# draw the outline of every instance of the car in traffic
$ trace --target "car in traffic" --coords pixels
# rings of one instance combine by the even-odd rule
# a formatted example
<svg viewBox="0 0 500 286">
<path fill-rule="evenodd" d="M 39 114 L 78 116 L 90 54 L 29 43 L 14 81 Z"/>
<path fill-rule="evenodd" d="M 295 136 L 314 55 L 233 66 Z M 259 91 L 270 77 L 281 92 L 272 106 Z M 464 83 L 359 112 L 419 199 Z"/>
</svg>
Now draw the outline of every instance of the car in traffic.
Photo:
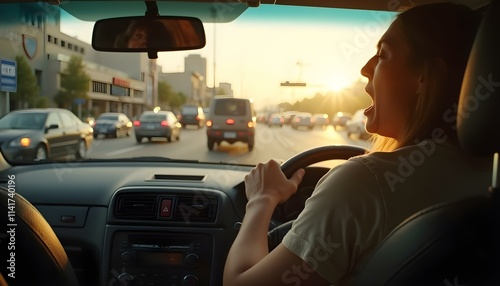
<svg viewBox="0 0 500 286">
<path fill-rule="evenodd" d="M 101 135 L 105 137 L 109 137 L 116 138 L 123 136 L 130 136 L 132 129 L 132 122 L 126 114 L 117 112 L 109 112 L 100 114 L 94 122 L 93 129 L 94 127 L 94 139 Z"/>
<path fill-rule="evenodd" d="M 314 124 L 315 127 L 326 128 L 330 123 L 330 122 L 328 114 L 320 113 L 315 113 L 317 114 L 313 114 L 312 117 Z"/>
<path fill-rule="evenodd" d="M 370 135 L 366 130 L 365 126 L 367 118 L 366 117 L 364 113 L 364 109 L 360 109 L 362 110 L 357 110 L 352 117 L 352 118 L 346 121 L 345 128 L 347 135 L 348 139 L 352 135 L 360 139 L 365 139 L 363 140 L 369 139 Z"/>
<path fill-rule="evenodd" d="M 205 125 L 206 117 L 202 107 L 195 105 L 184 105 L 181 110 L 181 112 L 179 116 L 179 121 L 181 124 L 183 128 L 185 128 L 190 125 L 195 126 L 199 129 L 200 128 L 201 128 Z"/>
<path fill-rule="evenodd" d="M 286 126 L 287 125 L 291 125 L 293 121 L 294 118 L 298 112 L 299 111 L 284 111 L 283 114 Z"/>
<path fill-rule="evenodd" d="M 237 142 L 242 142 L 247 143 L 248 149 L 250 152 L 254 149 L 255 139 L 256 115 L 251 99 L 227 97 L 216 97 L 212 99 L 210 106 L 210 111 L 206 126 L 207 144 L 208 150 L 213 150 L 216 144 L 219 145 L 223 142 L 226 142 L 230 144 Z"/>
<path fill-rule="evenodd" d="M 271 114 L 268 119 L 267 122 L 268 127 L 272 127 L 276 126 L 283 127 L 283 126 L 285 123 L 284 117 L 280 114 L 273 113 L 275 114 Z"/>
<path fill-rule="evenodd" d="M 24 70 L 19 59 L 16 65 L 18 76 L 27 70 L 40 91 L 35 101 L 23 102 L 19 93 L 10 92 L 10 109 L 45 103 L 49 106 L 58 106 L 54 99 L 64 80 L 69 78 L 65 72 L 72 56 L 79 56 L 90 80 L 84 87 L 88 92 L 85 102 L 68 100 L 66 113 L 95 115 L 120 110 L 136 119 L 131 136 L 115 140 L 93 140 L 91 129 L 84 135 L 87 148 L 84 161 L 78 147 L 62 148 L 68 152 L 58 159 L 49 151 L 31 163 L 13 153 L 24 137 L 6 141 L 0 136 L 0 196 L 5 219 L 15 219 L 15 236 L 8 222 L 0 225 L 3 253 L 16 260 L 15 280 L 8 266 L 0 269 L 6 285 L 78 285 L 82 286 L 137 285 L 184 285 L 223 286 L 224 264 L 249 206 L 245 190 L 245 177 L 260 163 L 276 159 L 287 176 L 302 168 L 305 174 L 294 195 L 277 207 L 269 225 L 269 247 L 276 246 L 298 216 L 323 175 L 334 171 L 328 161 L 342 162 L 351 157 L 363 154 L 371 148 L 371 141 L 345 139 L 344 133 L 318 129 L 310 132 L 298 132 L 290 128 L 255 128 L 254 111 L 293 110 L 333 114 L 338 110 L 355 110 L 370 105 L 371 99 L 364 89 L 365 81 L 342 94 L 329 91 L 332 79 L 346 78 L 345 85 L 358 80 L 360 68 L 375 54 L 379 39 L 399 10 L 422 3 L 441 2 L 445 0 L 411 1 L 323 1 L 317 0 L 277 1 L 86 1 L 34 1 L 12 0 L 0 2 L 0 57 L 2 68 L 0 112 L 5 108 L 6 93 L 3 89 L 12 77 L 12 63 L 20 53 L 30 68 Z M 415 231 L 408 231 L 396 247 L 390 249 L 379 265 L 391 275 L 408 274 L 408 280 L 371 281 L 363 285 L 428 285 L 417 280 L 439 270 L 414 271 L 414 267 L 431 265 L 417 260 L 423 252 L 439 265 L 449 265 L 438 257 L 454 246 L 455 238 L 432 234 L 432 230 L 444 230 L 437 218 L 443 205 L 418 212 L 407 220 L 411 223 L 426 214 L 433 215 Z M 156 118 L 153 108 L 158 104 L 178 111 L 182 103 L 200 99 L 203 106 L 210 106 L 206 127 L 181 133 L 182 140 L 173 144 L 138 144 L 159 135 L 168 141 L 168 133 L 152 133 L 166 130 L 167 117 Z M 500 23 L 492 21 L 490 39 L 484 42 L 493 50 L 481 50 L 475 55 L 487 57 L 492 69 L 471 69 L 469 76 L 493 85 L 478 85 L 477 102 L 500 98 L 496 84 L 499 64 L 497 41 Z M 175 35 L 165 32 L 153 36 L 163 44 L 158 51 L 144 48 L 115 47 L 115 40 L 123 41 L 134 26 L 152 15 Z M 401 171 L 379 179 L 381 185 L 411 179 L 413 169 L 426 168 L 425 161 L 432 150 L 423 150 L 401 160 Z M 464 265 L 463 252 L 485 246 L 478 260 L 497 248 L 488 246 L 488 235 L 479 243 L 472 239 L 477 233 L 465 228 L 457 237 L 471 238 L 466 246 L 453 253 L 457 263 Z M 477 126 L 477 131 L 486 130 L 487 135 L 468 134 L 465 138 L 498 144 L 498 119 L 485 112 L 486 123 Z M 212 101 L 213 95 L 223 93 L 233 103 L 246 101 L 244 120 L 240 122 L 235 114 L 220 111 Z M 301 279 L 312 269 L 304 264 L 283 271 L 283 283 L 306 285 Z M 464 276 L 447 271 L 430 285 L 498 285 L 494 283 L 462 283 Z M 460 229 L 461 223 L 448 223 L 451 218 L 488 229 L 488 221 L 468 217 L 462 212 L 454 212 L 445 219 L 445 226 Z M 92 44 L 95 21 L 131 16 L 122 22 L 109 21 L 97 43 Z M 454 0 L 480 11 L 489 11 L 489 0 Z M 344 251 L 346 246 L 328 238 L 325 242 L 334 253 Z M 425 242 L 418 248 L 411 244 L 430 237 L 431 242 L 445 240 L 441 248 Z M 164 95 L 158 88 L 160 82 L 167 82 L 174 92 Z M 47 134 L 56 134 L 66 120 L 50 125 Z M 477 268 L 497 270 L 497 265 L 477 263 Z M 15 240 L 15 253 L 8 250 L 5 239 Z M 318 253 L 310 258 L 325 259 L 328 253 Z M 366 249 L 359 249 L 359 255 L 371 259 Z M 203 30 L 191 19 L 186 15 L 202 21 Z M 387 195 L 392 199 L 405 194 L 395 192 Z M 353 202 L 372 198 L 352 196 Z M 293 118 L 297 112 L 288 112 L 285 120 Z M 392 267 L 391 262 L 408 267 L 403 269 Z M 375 278 L 384 278 L 384 273 L 375 271 Z M 14 209 L 10 200 L 15 200 L 15 215 L 8 215 Z M 142 115 L 154 117 L 152 125 Z M 225 144 L 238 140 L 248 144 Z M 405 260 L 404 253 L 416 254 Z M 18 88 L 30 85 L 19 81 Z M 367 218 L 365 223 L 383 217 Z M 100 52 L 93 46 L 109 49 Z M 358 281 L 345 281 L 346 286 Z M 200 31 L 205 31 L 202 42 Z M 500 19 L 498 9 L 494 15 Z"/>
<path fill-rule="evenodd" d="M 173 112 L 169 111 L 146 111 L 142 113 L 138 119 L 133 122 L 135 136 L 137 143 L 141 143 L 143 140 L 143 138 L 147 138 L 150 142 L 153 138 L 165 138 L 169 142 L 176 140 L 180 140 L 180 135 L 182 126 Z"/>
<path fill-rule="evenodd" d="M 93 130 L 91 126 L 83 122 L 76 116 L 66 109 L 52 108 L 46 109 L 32 109 L 16 110 L 12 111 L 0 118 L 0 149 L 4 157 L 11 161 L 30 162 L 63 157 L 68 156 L 73 156 L 77 159 L 82 159 L 86 157 L 88 151 L 91 147 L 93 139 Z"/>
<path fill-rule="evenodd" d="M 345 112 L 337 112 L 334 116 L 332 120 L 332 127 L 333 125 L 334 129 L 341 128 L 345 128 L 347 121 L 348 121 L 352 118 L 352 114 Z"/>
<path fill-rule="evenodd" d="M 306 129 L 311 130 L 313 129 L 315 125 L 313 117 L 311 113 L 305 112 L 300 112 L 295 114 L 291 122 L 291 127 L 294 129 Z"/>
</svg>

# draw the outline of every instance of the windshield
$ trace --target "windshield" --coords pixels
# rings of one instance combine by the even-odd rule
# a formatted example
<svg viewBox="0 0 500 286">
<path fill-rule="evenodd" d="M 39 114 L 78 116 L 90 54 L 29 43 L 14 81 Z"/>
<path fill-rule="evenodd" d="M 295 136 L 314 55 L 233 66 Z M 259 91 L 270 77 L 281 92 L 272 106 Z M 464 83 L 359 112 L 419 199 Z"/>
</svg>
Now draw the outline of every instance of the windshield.
<svg viewBox="0 0 500 286">
<path fill-rule="evenodd" d="M 2 85 L 0 115 L 20 109 L 52 107 L 66 109 L 79 117 L 86 128 L 77 128 L 88 145 L 85 159 L 111 159 L 156 156 L 169 158 L 254 165 L 271 159 L 285 160 L 302 151 L 318 146 L 337 144 L 355 145 L 370 148 L 370 143 L 362 134 L 364 130 L 349 130 L 346 122 L 334 126 L 334 119 L 339 113 L 352 114 L 369 106 L 372 101 L 364 90 L 367 80 L 360 75 L 360 68 L 375 54 L 378 40 L 396 15 L 392 12 L 268 5 L 249 8 L 234 4 L 227 17 L 218 19 L 222 23 L 213 23 L 213 18 L 203 16 L 182 2 L 170 7 L 168 11 L 160 6 L 159 15 L 200 16 L 205 28 L 206 46 L 201 49 L 185 51 L 159 52 L 157 59 L 149 59 L 147 53 L 98 52 L 91 48 L 93 21 L 104 18 L 145 15 L 144 2 L 130 11 L 126 2 L 111 1 L 112 9 L 100 9 L 100 14 L 94 14 L 96 2 L 70 1 L 57 6 L 41 3 L 0 4 L 0 58 L 2 62 L 2 80 L 17 80 L 17 90 Z M 147 129 L 149 125 L 140 124 L 140 120 L 149 120 L 157 115 L 142 115 L 155 110 L 170 111 L 175 115 L 161 130 Z M 1 121 L 1 129 L 40 128 L 42 123 L 32 124 L 13 116 L 5 116 Z M 294 114 L 302 117 L 305 112 L 311 117 L 307 124 L 294 129 Z M 119 121 L 118 116 L 102 115 L 110 112 L 123 113 L 135 123 L 124 124 Z M 116 126 L 97 124 L 88 118 L 117 121 Z M 51 157 L 48 153 L 49 159 L 66 161 L 80 156 Z M 7 148 L 10 139 L 2 139 L 0 150 Z M 15 64 L 17 75 L 9 75 L 7 70 Z M 198 108 L 206 111 L 205 116 L 183 116 L 198 115 Z M 61 123 L 52 133 L 63 126 L 67 118 L 60 118 Z M 218 100 L 222 98 L 244 99 L 244 101 Z M 271 119 L 284 118 L 278 125 Z M 78 18 L 92 17 L 92 21 L 84 21 Z M 13 165 L 16 159 L 5 158 Z"/>
<path fill-rule="evenodd" d="M 104 116 L 100 116 L 99 115 L 98 120 L 104 120 L 102 121 L 106 120 L 111 121 L 116 121 L 118 120 L 118 116 L 106 115 Z"/>
<path fill-rule="evenodd" d="M 184 106 L 182 110 L 182 114 L 187 115 L 197 115 L 198 113 L 198 108 L 194 106 Z"/>
<path fill-rule="evenodd" d="M 139 120 L 144 121 L 160 121 L 165 120 L 166 116 L 165 114 L 146 113 L 144 115 L 143 113 L 139 119 Z"/>
<path fill-rule="evenodd" d="M 40 130 L 44 127 L 45 121 L 47 114 L 43 113 L 12 113 L 6 115 L 0 119 L 0 129 L 11 129 L 32 130 Z"/>
</svg>

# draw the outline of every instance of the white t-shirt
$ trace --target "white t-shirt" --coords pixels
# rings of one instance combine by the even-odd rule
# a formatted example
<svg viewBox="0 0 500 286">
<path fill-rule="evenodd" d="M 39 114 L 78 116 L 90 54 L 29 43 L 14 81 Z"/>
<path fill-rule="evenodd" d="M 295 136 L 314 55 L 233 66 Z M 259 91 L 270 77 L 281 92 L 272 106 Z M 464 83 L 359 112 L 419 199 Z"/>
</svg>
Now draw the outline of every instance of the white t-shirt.
<svg viewBox="0 0 500 286">
<path fill-rule="evenodd" d="M 413 214 L 429 206 L 439 203 L 471 196 L 488 194 L 488 187 L 491 183 L 492 163 L 491 158 L 478 158 L 459 153 L 457 150 L 429 141 L 424 141 L 416 145 L 405 147 L 392 152 L 377 152 L 355 157 L 329 171 L 318 183 L 312 196 L 306 201 L 305 208 L 293 224 L 292 228 L 282 241 L 283 245 L 300 257 L 322 277 L 335 286 L 352 284 L 356 274 L 367 260 L 380 242 L 399 224 Z M 309 269 L 297 270 L 282 278 L 292 285 Z"/>
</svg>

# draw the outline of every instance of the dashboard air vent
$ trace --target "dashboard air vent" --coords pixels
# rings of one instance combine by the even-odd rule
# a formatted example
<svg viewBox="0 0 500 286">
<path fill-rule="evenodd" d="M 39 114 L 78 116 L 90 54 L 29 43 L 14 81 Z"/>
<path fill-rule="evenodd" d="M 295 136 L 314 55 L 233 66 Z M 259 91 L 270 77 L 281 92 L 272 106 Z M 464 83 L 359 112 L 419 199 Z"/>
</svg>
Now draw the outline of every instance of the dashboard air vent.
<svg viewBox="0 0 500 286">
<path fill-rule="evenodd" d="M 217 213 L 217 198 L 213 197 L 202 197 L 202 198 L 194 196 L 178 196 L 174 215 L 174 219 L 179 221 L 190 222 L 215 222 Z"/>
<path fill-rule="evenodd" d="M 198 175 L 180 175 L 160 174 L 155 174 L 152 179 L 155 180 L 166 180 L 185 181 L 191 181 L 202 182 L 205 177 L 206 176 Z"/>
<path fill-rule="evenodd" d="M 122 219 L 152 219 L 156 218 L 157 206 L 157 195 L 120 195 L 116 201 L 115 210 L 115 217 Z"/>
</svg>

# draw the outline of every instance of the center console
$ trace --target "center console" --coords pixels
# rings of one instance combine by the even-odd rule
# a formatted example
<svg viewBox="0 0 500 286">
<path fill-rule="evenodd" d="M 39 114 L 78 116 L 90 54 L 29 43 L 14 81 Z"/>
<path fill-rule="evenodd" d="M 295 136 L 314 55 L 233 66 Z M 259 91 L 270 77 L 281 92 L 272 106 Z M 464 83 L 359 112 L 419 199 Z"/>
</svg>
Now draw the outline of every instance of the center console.
<svg viewBox="0 0 500 286">
<path fill-rule="evenodd" d="M 160 233 L 129 231 L 116 231 L 113 236 L 111 244 L 111 253 L 107 285 L 114 286 L 126 285 L 131 286 L 184 286 L 209 285 L 213 252 L 213 237 L 209 234 L 198 233 L 194 234 L 184 233 Z"/>
</svg>

